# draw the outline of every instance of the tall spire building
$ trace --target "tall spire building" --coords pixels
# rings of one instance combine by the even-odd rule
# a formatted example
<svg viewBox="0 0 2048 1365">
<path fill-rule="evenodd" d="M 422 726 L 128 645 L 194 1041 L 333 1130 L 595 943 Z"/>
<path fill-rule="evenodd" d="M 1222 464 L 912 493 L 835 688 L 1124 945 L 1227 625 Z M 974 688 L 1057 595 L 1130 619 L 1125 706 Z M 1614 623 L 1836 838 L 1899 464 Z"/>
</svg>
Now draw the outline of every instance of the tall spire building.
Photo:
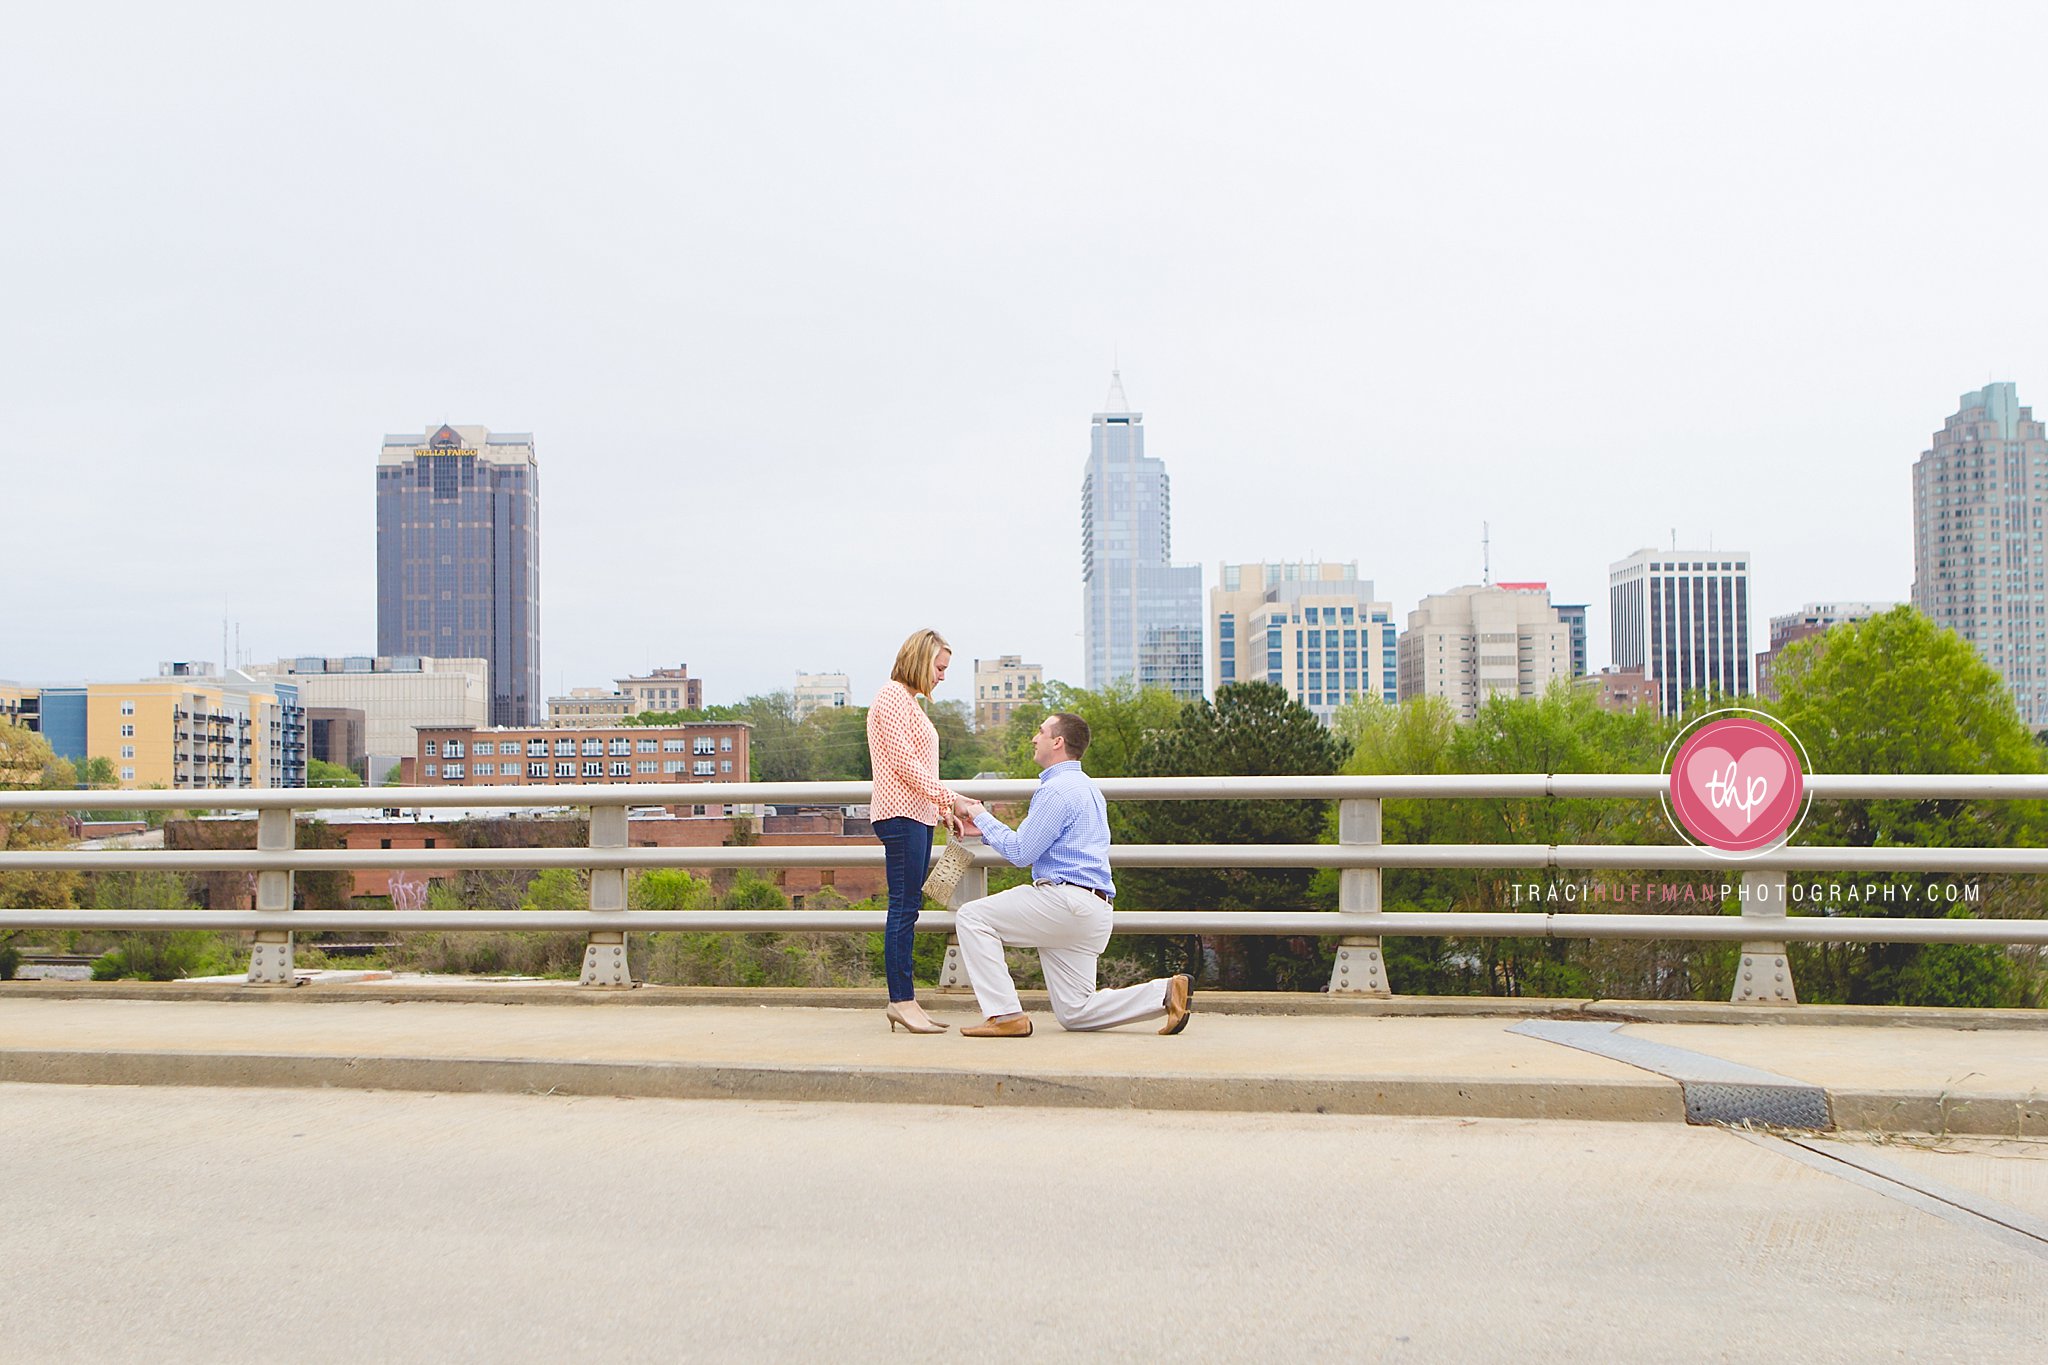
<svg viewBox="0 0 2048 1365">
<path fill-rule="evenodd" d="M 1913 468 L 1915 563 L 1912 604 L 1939 626 L 1955 630 L 2007 681 L 2024 722 L 2036 730 L 2048 728 L 2048 556 L 2044 556 L 2043 520 L 2048 501 L 2048 432 L 2028 407 L 2018 406 L 2015 384 L 2001 381 L 1965 395 Z"/>
<path fill-rule="evenodd" d="M 538 724 L 543 700 L 539 659 L 538 468 L 530 433 L 492 433 L 485 427 L 443 425 L 425 434 L 386 435 L 377 470 L 378 655 L 488 660 L 491 725 Z"/>
<path fill-rule="evenodd" d="M 1082 488 L 1082 555 L 1086 684 L 1093 690 L 1127 678 L 1141 687 L 1161 687 L 1182 699 L 1196 699 L 1204 692 L 1201 567 L 1171 565 L 1170 481 L 1162 461 L 1144 455 L 1143 415 L 1129 410 L 1119 373 L 1114 373 L 1105 411 L 1092 415 L 1090 454 Z"/>
</svg>

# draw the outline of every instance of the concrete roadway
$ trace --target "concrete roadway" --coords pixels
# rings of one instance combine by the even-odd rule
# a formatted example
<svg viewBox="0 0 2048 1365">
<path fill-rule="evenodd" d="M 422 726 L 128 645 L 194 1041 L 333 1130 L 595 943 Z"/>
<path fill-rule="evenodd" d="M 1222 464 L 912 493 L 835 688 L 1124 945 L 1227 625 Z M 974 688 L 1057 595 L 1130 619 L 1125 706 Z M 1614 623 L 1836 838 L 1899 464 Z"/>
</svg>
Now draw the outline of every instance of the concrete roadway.
<svg viewBox="0 0 2048 1365">
<path fill-rule="evenodd" d="M 0 1361 L 56 1361 L 1053 1361 L 2039 1360 L 2048 1334 L 2048 1145 L 2037 1140 L 1798 1141 L 1667 1124 L 273 1090 L 1 1084 Z M 1835 1157 L 1886 1167 L 1909 1184 L 1886 1184 Z"/>
</svg>

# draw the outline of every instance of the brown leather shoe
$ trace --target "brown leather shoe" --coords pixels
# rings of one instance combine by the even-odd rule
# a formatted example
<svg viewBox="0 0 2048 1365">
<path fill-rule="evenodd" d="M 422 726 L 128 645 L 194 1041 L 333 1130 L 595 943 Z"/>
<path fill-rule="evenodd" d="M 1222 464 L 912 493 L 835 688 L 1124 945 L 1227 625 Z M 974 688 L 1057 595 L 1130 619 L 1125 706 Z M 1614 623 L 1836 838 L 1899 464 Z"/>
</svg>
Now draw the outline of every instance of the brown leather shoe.
<svg viewBox="0 0 2048 1365">
<path fill-rule="evenodd" d="M 1020 1016 L 1013 1019 L 986 1022 L 978 1026 L 964 1027 L 959 1030 L 960 1036 L 969 1037 L 1027 1037 L 1032 1035 L 1032 1023 L 1028 1016 Z"/>
<path fill-rule="evenodd" d="M 1178 974 L 1169 979 L 1165 996 L 1166 1022 L 1158 1032 L 1163 1035 L 1177 1034 L 1185 1028 L 1191 1014 L 1192 978 L 1186 974 Z"/>
</svg>

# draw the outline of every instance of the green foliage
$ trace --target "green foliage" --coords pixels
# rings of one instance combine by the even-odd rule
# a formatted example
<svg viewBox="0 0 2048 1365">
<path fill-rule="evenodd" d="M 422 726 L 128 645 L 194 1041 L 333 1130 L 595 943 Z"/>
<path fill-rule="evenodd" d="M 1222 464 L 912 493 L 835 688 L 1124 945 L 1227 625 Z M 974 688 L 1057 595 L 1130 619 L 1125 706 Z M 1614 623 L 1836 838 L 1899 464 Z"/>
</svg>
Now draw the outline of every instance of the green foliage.
<svg viewBox="0 0 2048 1365">
<path fill-rule="evenodd" d="M 10 943 L 0 940 L 0 981 L 12 980 L 19 967 L 21 954 Z"/>
<path fill-rule="evenodd" d="M 664 932 L 635 937 L 630 958 L 647 981 L 667 984 L 709 986 L 870 986 L 880 978 L 880 936 L 839 933 L 767 933 L 751 934 Z M 743 874 L 717 902 L 722 909 L 770 910 L 788 908 L 781 892 L 770 883 Z M 807 898 L 809 910 L 877 909 L 871 901 L 851 906 L 827 887 Z M 939 966 L 932 960 L 920 978 L 934 979 Z M 944 945 L 941 935 L 920 935 L 931 940 L 941 956 Z"/>
<path fill-rule="evenodd" d="M 1340 707 L 1332 725 L 1354 745 L 1344 771 L 1356 775 L 1657 771 L 1671 732 L 1651 711 L 1616 714 L 1599 708 L 1590 695 L 1560 683 L 1539 699 L 1488 698 L 1470 724 L 1459 726 L 1442 700 L 1422 697 L 1395 706 L 1369 699 Z M 1401 993 L 1658 997 L 1691 996 L 1720 951 L 1709 946 L 1474 938 L 1391 939 L 1385 940 L 1391 983 Z M 1640 801 L 1470 799 L 1466 800 L 1387 800 L 1382 807 L 1382 838 L 1398 844 L 1524 844 L 1677 843 L 1657 805 Z M 1382 874 L 1382 899 L 1388 911 L 1494 911 L 1518 909 L 1513 888 L 1586 881 L 1582 870 L 1524 869 L 1391 869 Z M 1633 871 L 1609 882 L 1642 879 Z M 1323 885 L 1334 889 L 1335 874 L 1324 874 Z"/>
<path fill-rule="evenodd" d="M 359 787 L 363 785 L 361 777 L 350 767 L 317 759 L 308 759 L 307 786 L 312 788 L 329 787 Z"/>
<path fill-rule="evenodd" d="M 245 967 L 239 944 L 225 935 L 196 930 L 183 930 L 125 935 L 118 946 L 94 961 L 92 969 L 93 980 L 134 979 L 164 981 L 200 976 L 233 975 Z"/>
<path fill-rule="evenodd" d="M 529 912 L 570 912 L 589 909 L 589 893 L 585 874 L 575 869 L 551 868 L 540 871 L 528 884 L 519 908 Z"/>
<path fill-rule="evenodd" d="M 57 758 L 41 735 L 8 721 L 0 720 L 0 790 L 57 789 L 67 788 L 70 765 Z M 10 908 L 52 908 L 70 905 L 76 884 L 76 874 L 63 871 L 0 871 L 0 904 Z M 26 851 L 61 847 L 70 841 L 63 817 L 58 812 L 0 812 L 0 851 Z"/>
<path fill-rule="evenodd" d="M 387 786 L 394 786 L 400 784 L 402 777 L 402 763 L 394 763 L 384 773 L 380 785 Z"/>
<path fill-rule="evenodd" d="M 1904 605 L 1867 621 L 1843 624 L 1787 648 L 1778 663 L 1779 702 L 1771 709 L 1804 743 L 1814 771 L 1826 773 L 2040 773 L 2047 767 L 2041 747 L 2022 722 L 2002 678 L 1961 638 Z M 1800 946 L 1791 954 L 1803 997 L 1817 1001 L 1968 1005 L 2014 1003 L 2021 992 L 2015 954 L 1996 946 L 1874 943 Z M 1796 844 L 1860 847 L 2040 847 L 2048 843 L 2048 817 L 2038 802 L 1922 800 L 1816 802 L 1795 840 Z M 1923 916 L 1930 913 L 1928 893 L 1955 880 L 1937 874 L 1802 878 L 1817 888 L 1858 884 L 1896 887 L 1893 899 L 1869 895 L 1843 903 L 1833 912 L 1856 915 Z M 1985 876 L 1970 880 L 1988 913 L 2038 913 L 2039 878 Z"/>
<path fill-rule="evenodd" d="M 1201 699 L 1184 705 L 1171 725 L 1150 732 L 1132 759 L 1133 776 L 1333 775 L 1345 756 L 1345 745 L 1278 685 L 1249 681 L 1219 688 L 1214 703 Z M 1144 844 L 1207 843 L 1314 844 L 1326 838 L 1327 801 L 1232 801 L 1132 802 L 1114 808 L 1118 840 Z M 1129 869 L 1119 874 L 1120 904 L 1156 909 L 1301 910 L 1334 904 L 1327 890 L 1317 891 L 1312 869 Z M 1309 979 L 1328 966 L 1326 951 L 1307 939 L 1282 941 L 1259 936 L 1221 938 L 1214 946 L 1224 986 L 1314 988 Z"/>
<path fill-rule="evenodd" d="M 742 871 L 725 894 L 717 899 L 720 910 L 736 912 L 785 911 L 789 909 L 787 897 L 772 883 L 750 872 Z"/>
<path fill-rule="evenodd" d="M 1078 715 L 1090 725 L 1091 741 L 1083 762 L 1086 770 L 1097 778 L 1131 775 L 1138 750 L 1155 734 L 1177 723 L 1182 704 L 1162 688 L 1139 689 L 1127 679 L 1093 691 L 1057 682 L 1046 683 L 1035 700 L 1017 707 L 1001 736 L 1002 748 L 990 757 L 989 769 L 1024 777 L 1035 777 L 1039 770 L 1031 756 L 1031 738 L 1046 715 L 1059 711 Z"/>
<path fill-rule="evenodd" d="M 655 868 L 636 874 L 629 885 L 628 900 L 630 909 L 652 911 L 695 911 L 709 908 L 712 899 L 709 884 L 681 869 Z"/>
</svg>

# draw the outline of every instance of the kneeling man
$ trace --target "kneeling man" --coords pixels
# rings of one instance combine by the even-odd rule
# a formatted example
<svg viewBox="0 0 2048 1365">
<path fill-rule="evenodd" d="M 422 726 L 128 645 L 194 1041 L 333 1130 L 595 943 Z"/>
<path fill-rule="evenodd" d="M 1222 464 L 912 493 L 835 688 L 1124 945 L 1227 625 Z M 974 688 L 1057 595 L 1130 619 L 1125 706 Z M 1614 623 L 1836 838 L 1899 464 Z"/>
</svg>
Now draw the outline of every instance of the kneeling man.
<svg viewBox="0 0 2048 1365">
<path fill-rule="evenodd" d="M 1047 717 L 1033 738 L 1033 756 L 1042 771 L 1025 820 L 1013 832 L 977 801 L 959 797 L 954 811 L 963 819 L 971 818 L 985 842 L 1015 866 L 1030 866 L 1034 881 L 961 906 L 956 921 L 962 963 L 988 1022 L 960 1032 L 973 1037 L 1025 1037 L 1032 1033 L 1002 955 L 1005 946 L 1037 948 L 1056 1020 L 1068 1030 L 1097 1030 L 1165 1016 L 1161 1034 L 1178 1034 L 1189 1020 L 1192 980 L 1184 974 L 1112 990 L 1096 990 L 1097 962 L 1111 934 L 1114 889 L 1109 867 L 1110 832 L 1104 798 L 1079 763 L 1091 737 L 1087 723 L 1077 715 L 1057 713 Z"/>
</svg>

